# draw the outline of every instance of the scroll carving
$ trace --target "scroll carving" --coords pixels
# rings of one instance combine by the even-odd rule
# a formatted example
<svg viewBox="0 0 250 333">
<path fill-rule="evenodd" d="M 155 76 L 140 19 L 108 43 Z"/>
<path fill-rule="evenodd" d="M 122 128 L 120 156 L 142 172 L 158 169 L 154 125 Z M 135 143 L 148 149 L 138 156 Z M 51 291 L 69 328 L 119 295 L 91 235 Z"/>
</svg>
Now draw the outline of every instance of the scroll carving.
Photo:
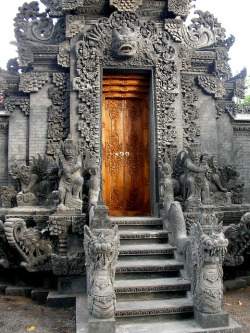
<svg viewBox="0 0 250 333">
<path fill-rule="evenodd" d="M 65 38 L 65 22 L 64 18 L 60 18 L 54 26 L 53 19 L 46 13 L 39 13 L 39 7 L 38 2 L 33 1 L 29 4 L 25 3 L 22 7 L 19 7 L 19 12 L 14 20 L 15 32 L 15 36 L 18 42 L 28 41 L 31 42 L 37 42 L 47 44 L 58 44 L 62 42 Z M 56 4 L 55 0 L 53 4 Z M 48 1 L 44 0 L 46 3 Z"/>
</svg>

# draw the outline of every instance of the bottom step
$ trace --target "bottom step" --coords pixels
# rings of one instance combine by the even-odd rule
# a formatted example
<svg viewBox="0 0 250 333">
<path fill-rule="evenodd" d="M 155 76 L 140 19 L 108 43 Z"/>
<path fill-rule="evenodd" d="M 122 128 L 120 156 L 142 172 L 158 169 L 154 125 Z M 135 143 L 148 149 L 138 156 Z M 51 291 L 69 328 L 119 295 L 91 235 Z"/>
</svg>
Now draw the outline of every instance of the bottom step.
<svg viewBox="0 0 250 333">
<path fill-rule="evenodd" d="M 155 323 L 150 323 L 142 324 L 144 323 L 122 324 L 116 324 L 116 333 L 150 333 L 154 332 L 161 333 L 220 333 L 242 333 L 242 329 L 240 325 L 230 318 L 229 322 L 229 326 L 225 327 L 212 328 L 208 329 L 203 329 L 198 325 L 194 319 L 187 319 L 185 320 L 175 320 L 166 322 L 162 321 Z"/>
<path fill-rule="evenodd" d="M 182 313 L 193 313 L 193 302 L 186 298 L 180 298 L 176 299 L 172 299 L 164 300 L 166 299 L 152 300 L 128 301 L 123 301 L 117 302 L 115 316 L 118 317 L 128 317 L 164 315 Z"/>
</svg>

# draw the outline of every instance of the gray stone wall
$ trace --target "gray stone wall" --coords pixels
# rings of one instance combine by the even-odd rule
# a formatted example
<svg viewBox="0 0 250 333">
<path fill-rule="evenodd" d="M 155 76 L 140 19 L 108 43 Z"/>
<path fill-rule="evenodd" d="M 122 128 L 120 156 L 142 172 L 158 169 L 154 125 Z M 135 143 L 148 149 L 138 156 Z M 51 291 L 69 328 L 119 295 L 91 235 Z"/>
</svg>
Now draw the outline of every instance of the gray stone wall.
<svg viewBox="0 0 250 333">
<path fill-rule="evenodd" d="M 241 181 L 242 179 L 245 184 L 244 191 L 243 190 L 244 196 L 244 202 L 249 204 L 250 200 L 250 135 L 239 135 L 235 134 L 234 137 L 234 163 L 237 168 L 237 170 L 240 174 L 240 179 Z"/>
<path fill-rule="evenodd" d="M 200 139 L 203 150 L 210 155 L 217 155 L 218 153 L 217 149 L 218 149 L 217 145 L 218 141 L 218 136 L 216 124 L 216 118 L 214 100 L 211 96 L 205 95 L 199 90 L 199 98 L 198 105 L 200 121 Z"/>
<path fill-rule="evenodd" d="M 9 120 L 9 126 L 8 149 L 8 158 L 10 165 L 14 159 L 19 160 L 26 160 L 28 157 L 28 135 L 29 121 L 29 117 L 25 115 L 25 113 L 18 107 L 11 113 Z"/>
<path fill-rule="evenodd" d="M 30 105 L 29 128 L 29 158 L 38 154 L 42 154 L 42 155 L 46 153 L 47 142 L 48 132 L 48 108 L 52 103 L 48 96 L 48 91 L 49 85 L 46 85 L 40 89 L 37 93 L 30 93 Z"/>
<path fill-rule="evenodd" d="M 222 164 L 233 164 L 234 162 L 234 155 L 233 134 L 233 130 L 229 115 L 227 114 L 222 114 L 217 120 L 217 124 L 218 146 L 218 162 Z M 238 168 L 237 163 L 235 165 L 237 169 Z"/>
</svg>

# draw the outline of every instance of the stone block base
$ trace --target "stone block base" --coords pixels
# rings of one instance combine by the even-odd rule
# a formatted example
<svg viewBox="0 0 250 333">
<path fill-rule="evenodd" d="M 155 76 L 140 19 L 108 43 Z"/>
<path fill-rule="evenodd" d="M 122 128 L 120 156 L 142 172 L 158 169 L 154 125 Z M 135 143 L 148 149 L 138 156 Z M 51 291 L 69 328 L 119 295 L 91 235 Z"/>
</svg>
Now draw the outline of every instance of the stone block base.
<svg viewBox="0 0 250 333">
<path fill-rule="evenodd" d="M 29 297 L 31 296 L 31 292 L 33 288 L 28 286 L 8 286 L 5 290 L 5 295 L 8 296 L 20 296 Z"/>
<path fill-rule="evenodd" d="M 115 318 L 104 319 L 100 319 L 94 318 L 90 316 L 88 320 L 88 333 L 115 333 Z"/>
<path fill-rule="evenodd" d="M 229 326 L 229 315 L 228 313 L 224 311 L 220 311 L 219 313 L 215 314 L 208 314 L 199 312 L 197 309 L 194 309 L 194 317 L 197 323 L 203 328 L 209 328 L 224 327 Z"/>
<path fill-rule="evenodd" d="M 59 294 L 55 291 L 50 291 L 47 298 L 47 305 L 51 307 L 60 307 L 65 308 L 70 307 L 74 307 L 76 303 L 76 296 L 78 295 L 72 295 L 74 294 L 69 295 L 63 294 L 65 295 Z"/>
<path fill-rule="evenodd" d="M 82 293 L 86 292 L 86 276 L 67 276 L 63 277 L 58 277 L 58 290 L 59 294 L 73 294 Z"/>
<path fill-rule="evenodd" d="M 48 299 L 47 298 L 49 291 L 47 289 L 37 288 L 32 290 L 31 295 L 32 300 L 40 302 L 44 302 Z"/>
</svg>

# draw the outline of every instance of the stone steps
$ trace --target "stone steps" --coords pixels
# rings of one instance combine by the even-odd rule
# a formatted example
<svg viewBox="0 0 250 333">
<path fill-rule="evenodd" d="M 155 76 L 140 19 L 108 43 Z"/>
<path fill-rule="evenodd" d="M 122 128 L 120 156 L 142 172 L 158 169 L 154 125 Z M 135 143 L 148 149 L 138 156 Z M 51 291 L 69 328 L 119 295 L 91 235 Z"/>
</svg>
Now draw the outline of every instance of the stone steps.
<svg viewBox="0 0 250 333">
<path fill-rule="evenodd" d="M 169 317 L 188 316 L 193 316 L 193 305 L 191 300 L 185 296 L 190 289 L 190 282 L 181 278 L 181 269 L 183 269 L 183 263 L 179 262 L 174 259 L 174 252 L 176 248 L 168 243 L 169 232 L 163 230 L 163 222 L 161 218 L 147 217 L 111 217 L 113 225 L 118 225 L 121 243 L 119 251 L 119 256 L 116 268 L 116 273 L 115 288 L 117 299 L 116 312 L 115 316 L 119 322 L 123 321 L 128 322 L 134 318 L 139 318 L 143 322 L 149 321 L 153 318 L 162 316 L 169 321 Z"/>
</svg>

